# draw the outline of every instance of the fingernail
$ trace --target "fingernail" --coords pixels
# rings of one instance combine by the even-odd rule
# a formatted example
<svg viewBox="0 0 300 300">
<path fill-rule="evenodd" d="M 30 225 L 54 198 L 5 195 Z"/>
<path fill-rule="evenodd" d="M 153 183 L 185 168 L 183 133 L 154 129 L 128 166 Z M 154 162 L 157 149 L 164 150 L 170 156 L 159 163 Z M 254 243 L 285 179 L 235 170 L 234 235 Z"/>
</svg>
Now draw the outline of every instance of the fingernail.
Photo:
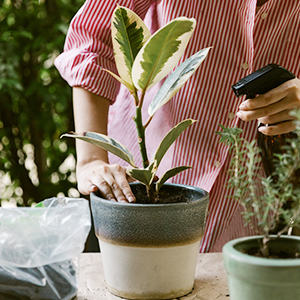
<svg viewBox="0 0 300 300">
<path fill-rule="evenodd" d="M 111 195 L 107 195 L 107 199 L 111 201 L 116 201 L 115 197 L 114 197 Z"/>
<path fill-rule="evenodd" d="M 246 105 L 243 103 L 241 103 L 239 107 L 239 109 L 243 109 L 242 110 L 246 109 Z"/>
<path fill-rule="evenodd" d="M 92 192 L 96 192 L 98 190 L 97 186 L 93 185 L 92 184 L 91 191 Z"/>
<path fill-rule="evenodd" d="M 242 114 L 239 110 L 236 114 L 237 117 L 241 118 L 242 116 Z"/>
<path fill-rule="evenodd" d="M 136 201 L 136 198 L 133 196 L 129 196 L 128 199 L 130 203 L 131 201 L 131 203 Z"/>
</svg>

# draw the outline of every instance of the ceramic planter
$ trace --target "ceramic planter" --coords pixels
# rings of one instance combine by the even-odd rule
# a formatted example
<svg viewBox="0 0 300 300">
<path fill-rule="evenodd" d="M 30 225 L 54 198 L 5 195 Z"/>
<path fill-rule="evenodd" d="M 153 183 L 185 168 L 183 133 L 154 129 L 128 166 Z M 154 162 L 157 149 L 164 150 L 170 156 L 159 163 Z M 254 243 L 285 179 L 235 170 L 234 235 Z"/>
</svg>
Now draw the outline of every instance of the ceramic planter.
<svg viewBox="0 0 300 300">
<path fill-rule="evenodd" d="M 129 299 L 170 299 L 182 296 L 190 292 L 193 288 L 195 272 L 200 241 L 204 233 L 206 214 L 208 203 L 208 193 L 203 190 L 187 186 L 170 184 L 166 184 L 161 188 L 168 193 L 182 193 L 189 201 L 185 203 L 159 204 L 138 204 L 118 203 L 105 200 L 98 197 L 94 194 L 91 195 L 91 204 L 96 234 L 99 240 L 100 247 L 103 263 L 105 277 L 109 291 L 118 296 Z M 134 193 L 136 189 L 144 188 L 139 184 L 131 184 Z"/>
<path fill-rule="evenodd" d="M 241 252 L 257 245 L 261 237 L 256 236 L 237 239 L 228 242 L 223 248 L 224 265 L 227 273 L 229 291 L 230 293 L 230 300 L 281 300 L 300 299 L 300 259 L 274 259 L 255 257 Z M 293 236 L 282 236 L 281 238 L 274 241 L 270 245 L 273 249 L 277 249 L 279 254 L 282 251 L 295 251 L 300 252 L 300 238 Z"/>
</svg>

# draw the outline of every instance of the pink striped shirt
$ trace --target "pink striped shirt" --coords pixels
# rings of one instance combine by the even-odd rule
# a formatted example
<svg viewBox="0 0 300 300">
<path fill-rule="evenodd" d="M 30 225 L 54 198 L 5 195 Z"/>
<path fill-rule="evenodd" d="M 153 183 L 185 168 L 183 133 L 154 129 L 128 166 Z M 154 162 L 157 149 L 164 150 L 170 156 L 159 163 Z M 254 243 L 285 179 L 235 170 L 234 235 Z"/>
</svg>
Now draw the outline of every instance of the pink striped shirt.
<svg viewBox="0 0 300 300">
<path fill-rule="evenodd" d="M 72 86 L 81 86 L 94 93 L 112 99 L 109 118 L 109 135 L 117 139 L 131 150 L 135 157 L 137 164 L 141 165 L 134 123 L 131 118 L 135 113 L 134 101 L 123 86 L 101 69 L 105 68 L 117 72 L 114 63 L 110 29 L 110 17 L 117 4 L 133 9 L 146 23 L 151 32 L 178 16 L 194 17 L 197 21 L 196 29 L 185 53 L 184 59 L 201 49 L 209 46 L 213 47 L 207 58 L 194 75 L 174 97 L 171 101 L 157 112 L 146 132 L 146 141 L 150 158 L 163 137 L 172 127 L 183 119 L 190 118 L 200 120 L 185 131 L 169 150 L 158 171 L 159 176 L 168 168 L 181 165 L 188 165 L 194 168 L 177 175 L 172 181 L 200 187 L 210 192 L 210 200 L 206 231 L 201 246 L 201 252 L 220 251 L 224 243 L 234 238 L 251 234 L 251 229 L 242 225 L 241 209 L 237 203 L 227 197 L 231 191 L 224 187 L 228 179 L 227 173 L 229 162 L 227 148 L 220 143 L 215 131 L 220 130 L 219 124 L 230 126 L 236 125 L 244 129 L 244 135 L 248 140 L 256 137 L 256 122 L 243 122 L 235 116 L 242 99 L 237 99 L 230 86 L 255 70 L 269 63 L 276 63 L 292 71 L 296 76 L 300 78 L 300 0 L 269 0 L 256 14 L 256 0 L 217 0 L 211 1 L 191 0 L 187 1 L 165 0 L 160 1 L 148 0 L 87 0 L 72 20 L 67 36 L 63 53 L 56 59 L 55 63 L 63 78 Z M 158 89 L 159 84 L 151 89 L 145 99 L 144 112 L 146 122 L 148 105 Z M 120 159 L 110 156 L 110 162 L 124 164 Z"/>
</svg>

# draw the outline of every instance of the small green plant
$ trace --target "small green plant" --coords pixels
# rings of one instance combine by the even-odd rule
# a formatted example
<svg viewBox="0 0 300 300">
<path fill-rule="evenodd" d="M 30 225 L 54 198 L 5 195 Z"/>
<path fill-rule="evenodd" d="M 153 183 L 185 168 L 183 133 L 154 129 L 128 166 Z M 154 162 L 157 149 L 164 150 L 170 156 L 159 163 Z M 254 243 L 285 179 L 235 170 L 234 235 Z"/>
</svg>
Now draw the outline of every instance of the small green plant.
<svg viewBox="0 0 300 300">
<path fill-rule="evenodd" d="M 132 11 L 127 8 L 118 6 L 112 15 L 111 28 L 115 61 L 118 71 L 118 75 L 106 70 L 129 90 L 135 102 L 136 112 L 134 119 L 138 136 L 138 141 L 144 167 L 140 168 L 135 165 L 133 156 L 127 148 L 115 140 L 102 134 L 91 132 L 87 132 L 80 134 L 73 133 L 62 135 L 64 136 L 77 138 L 94 144 L 118 156 L 130 165 L 126 172 L 133 178 L 146 186 L 150 204 L 154 202 L 160 188 L 168 179 L 191 167 L 181 166 L 170 169 L 154 184 L 157 169 L 165 153 L 182 132 L 196 121 L 189 118 L 181 122 L 168 132 L 157 149 L 153 159 L 149 162 L 145 141 L 145 130 L 151 121 L 156 111 L 170 100 L 184 84 L 194 73 L 208 54 L 209 48 L 202 49 L 181 63 L 168 77 L 148 107 L 149 118 L 143 125 L 142 110 L 143 102 L 146 91 L 165 77 L 175 68 L 183 54 L 196 25 L 194 18 L 179 17 L 171 21 L 151 36 L 150 32 L 142 20 Z"/>
<path fill-rule="evenodd" d="M 258 234 L 263 234 L 262 244 L 260 250 L 260 254 L 264 257 L 269 257 L 270 255 L 268 244 L 270 240 L 279 238 L 283 234 L 287 233 L 292 227 L 300 225 L 300 188 L 299 181 L 300 161 L 300 110 L 296 110 L 291 113 L 297 118 L 296 123 L 295 137 L 287 140 L 287 143 L 283 147 L 283 154 L 276 154 L 273 161 L 275 168 L 274 173 L 267 177 L 261 176 L 261 159 L 260 150 L 256 143 L 256 139 L 250 142 L 240 137 L 242 130 L 236 127 L 232 128 L 226 128 L 221 125 L 223 132 L 216 132 L 221 136 L 220 141 L 228 145 L 233 154 L 230 170 L 231 177 L 228 182 L 228 188 L 234 189 L 234 194 L 232 197 L 240 203 L 244 209 L 243 215 L 245 223 L 255 228 Z M 284 226 L 278 227 L 279 222 L 283 222 Z M 275 237 L 269 233 L 276 231 Z"/>
</svg>

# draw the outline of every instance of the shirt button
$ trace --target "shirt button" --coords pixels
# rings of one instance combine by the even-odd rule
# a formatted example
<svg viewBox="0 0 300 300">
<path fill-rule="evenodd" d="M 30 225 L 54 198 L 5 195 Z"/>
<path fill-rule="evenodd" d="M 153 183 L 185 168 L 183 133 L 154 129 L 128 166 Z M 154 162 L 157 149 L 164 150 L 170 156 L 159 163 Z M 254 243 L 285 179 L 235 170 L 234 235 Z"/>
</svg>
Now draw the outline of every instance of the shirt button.
<svg viewBox="0 0 300 300">
<path fill-rule="evenodd" d="M 268 14 L 265 12 L 263 13 L 262 13 L 260 17 L 262 18 L 260 19 L 264 19 L 263 20 L 267 18 Z"/>
<path fill-rule="evenodd" d="M 214 162 L 214 166 L 218 168 L 221 166 L 221 162 L 217 160 Z"/>
<path fill-rule="evenodd" d="M 241 66 L 243 70 L 248 70 L 249 67 L 248 62 L 247 64 L 246 62 L 241 65 Z"/>
<path fill-rule="evenodd" d="M 233 112 L 229 112 L 227 116 L 227 117 L 229 120 L 233 120 L 235 118 L 235 114 Z"/>
</svg>

